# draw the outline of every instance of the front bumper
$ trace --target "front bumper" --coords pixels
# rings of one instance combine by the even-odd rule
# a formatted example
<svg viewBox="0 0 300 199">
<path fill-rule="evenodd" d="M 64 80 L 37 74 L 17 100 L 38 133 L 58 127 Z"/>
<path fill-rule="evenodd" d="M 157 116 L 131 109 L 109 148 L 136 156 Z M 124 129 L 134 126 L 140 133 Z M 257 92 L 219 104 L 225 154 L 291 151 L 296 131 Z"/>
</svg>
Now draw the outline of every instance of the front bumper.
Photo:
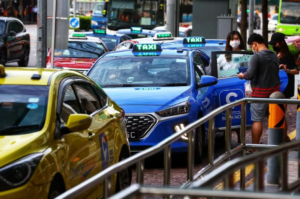
<svg viewBox="0 0 300 199">
<path fill-rule="evenodd" d="M 48 194 L 50 187 L 50 182 L 42 185 L 34 185 L 33 183 L 29 182 L 24 185 L 20 187 L 5 191 L 0 192 L 0 198 L 6 199 L 4 198 L 13 199 L 22 199 L 26 198 L 35 199 L 46 199 L 48 198 Z"/>
</svg>

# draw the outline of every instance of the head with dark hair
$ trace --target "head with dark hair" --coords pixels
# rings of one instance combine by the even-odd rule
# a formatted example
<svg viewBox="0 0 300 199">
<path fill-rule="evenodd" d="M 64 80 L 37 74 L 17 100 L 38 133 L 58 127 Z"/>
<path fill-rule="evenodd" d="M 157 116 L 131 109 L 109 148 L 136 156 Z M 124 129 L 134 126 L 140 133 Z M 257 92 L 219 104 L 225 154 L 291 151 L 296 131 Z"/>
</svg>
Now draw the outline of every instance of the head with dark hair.
<svg viewBox="0 0 300 199">
<path fill-rule="evenodd" d="M 282 33 L 274 33 L 272 36 L 270 41 L 269 42 L 270 46 L 271 44 L 274 50 L 278 55 L 278 57 L 279 59 L 283 57 L 288 53 L 289 53 L 289 49 L 287 44 L 285 40 L 285 35 Z"/>
<path fill-rule="evenodd" d="M 227 34 L 226 45 L 225 50 L 228 51 L 240 50 L 245 49 L 245 46 L 242 38 L 240 33 L 239 32 L 234 30 L 234 31 L 229 32 L 228 36 Z"/>
<path fill-rule="evenodd" d="M 265 42 L 263 38 L 260 34 L 253 33 L 253 35 L 252 33 L 248 39 L 248 44 L 252 49 L 254 53 L 257 52 L 259 52 L 261 50 L 266 50 L 267 48 L 265 44 Z"/>
</svg>

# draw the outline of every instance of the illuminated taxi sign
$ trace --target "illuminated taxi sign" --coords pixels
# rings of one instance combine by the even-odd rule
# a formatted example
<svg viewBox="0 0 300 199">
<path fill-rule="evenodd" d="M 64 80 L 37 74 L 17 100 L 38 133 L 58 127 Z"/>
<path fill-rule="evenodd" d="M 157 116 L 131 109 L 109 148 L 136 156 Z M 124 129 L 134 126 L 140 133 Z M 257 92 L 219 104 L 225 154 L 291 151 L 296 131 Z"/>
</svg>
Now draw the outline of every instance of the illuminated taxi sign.
<svg viewBox="0 0 300 199">
<path fill-rule="evenodd" d="M 203 37 L 187 37 L 183 39 L 183 44 L 202 44 L 206 43 L 205 38 Z"/>
<path fill-rule="evenodd" d="M 140 27 L 131 27 L 131 32 L 133 33 L 137 33 L 138 34 L 142 32 L 142 28 Z"/>
<path fill-rule="evenodd" d="M 161 46 L 158 44 L 137 44 L 133 46 L 133 50 L 131 51 L 136 52 L 158 52 L 162 51 Z"/>
<path fill-rule="evenodd" d="M 154 41 L 161 40 L 173 40 L 174 38 L 172 36 L 171 32 L 158 32 L 160 33 L 155 33 L 155 35 L 153 39 Z"/>
<path fill-rule="evenodd" d="M 94 29 L 94 34 L 106 34 L 106 30 L 102 29 Z"/>
<path fill-rule="evenodd" d="M 87 36 L 86 35 L 81 33 L 74 33 L 73 32 L 72 37 L 79 37 L 83 38 Z"/>
</svg>

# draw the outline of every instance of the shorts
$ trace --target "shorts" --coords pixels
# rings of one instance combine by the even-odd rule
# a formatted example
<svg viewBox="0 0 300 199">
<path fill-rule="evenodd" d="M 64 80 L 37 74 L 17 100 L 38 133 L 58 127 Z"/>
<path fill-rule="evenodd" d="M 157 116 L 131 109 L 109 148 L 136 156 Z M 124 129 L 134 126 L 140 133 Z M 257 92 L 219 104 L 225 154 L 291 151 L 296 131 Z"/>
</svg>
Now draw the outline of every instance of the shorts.
<svg viewBox="0 0 300 199">
<path fill-rule="evenodd" d="M 268 114 L 268 104 L 258 103 L 252 103 L 250 104 L 251 120 L 254 122 L 262 122 L 262 121 Z"/>
</svg>

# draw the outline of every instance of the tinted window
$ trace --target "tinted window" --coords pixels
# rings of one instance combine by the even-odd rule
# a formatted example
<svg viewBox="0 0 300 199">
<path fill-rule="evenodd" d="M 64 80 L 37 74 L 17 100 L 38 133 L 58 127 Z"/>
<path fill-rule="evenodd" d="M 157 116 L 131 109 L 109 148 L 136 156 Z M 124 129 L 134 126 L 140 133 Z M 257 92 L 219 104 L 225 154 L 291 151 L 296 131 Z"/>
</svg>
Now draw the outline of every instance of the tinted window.
<svg viewBox="0 0 300 199">
<path fill-rule="evenodd" d="M 103 92 L 105 91 L 103 91 L 98 87 L 94 85 L 92 85 L 92 86 L 96 93 L 99 99 L 100 99 L 101 107 L 102 109 L 107 103 L 107 95 Z"/>
<path fill-rule="evenodd" d="M 117 38 L 113 37 L 99 37 L 104 43 L 108 49 L 110 51 L 111 51 L 116 47 L 118 39 L 117 41 Z"/>
<path fill-rule="evenodd" d="M 23 31 L 23 25 L 18 22 L 14 21 L 13 21 L 9 23 L 8 28 L 8 32 L 13 31 L 17 33 L 19 33 Z"/>
<path fill-rule="evenodd" d="M 0 135 L 13 135 L 24 134 L 38 131 L 43 128 L 46 116 L 47 108 L 49 87 L 47 86 L 8 85 L 1 85 L 0 88 Z"/>
<path fill-rule="evenodd" d="M 70 114 L 77 114 L 81 112 L 80 109 L 78 101 L 74 92 L 72 88 L 72 86 L 68 86 L 65 92 L 63 99 L 62 108 L 60 113 L 60 117 L 62 121 L 60 122 L 65 123 L 67 123 L 68 119 Z"/>
<path fill-rule="evenodd" d="M 76 83 L 74 86 L 74 88 L 82 105 L 83 111 L 83 113 L 87 114 L 91 114 L 97 110 L 101 107 L 98 99 L 95 93 L 90 84 L 84 83 Z"/>
<path fill-rule="evenodd" d="M 89 42 L 82 42 L 70 41 L 68 44 L 68 49 L 55 49 L 54 57 L 62 57 L 69 58 L 67 57 L 78 58 L 98 58 L 103 54 L 106 52 L 105 48 L 101 43 Z"/>
<path fill-rule="evenodd" d="M 162 86 L 184 86 L 189 85 L 190 81 L 188 61 L 185 57 L 148 57 L 135 57 L 115 59 L 103 59 L 98 62 L 93 68 L 89 75 L 96 82 L 103 87 L 108 86 L 119 87 L 132 85 L 133 86 L 157 85 Z"/>
</svg>

